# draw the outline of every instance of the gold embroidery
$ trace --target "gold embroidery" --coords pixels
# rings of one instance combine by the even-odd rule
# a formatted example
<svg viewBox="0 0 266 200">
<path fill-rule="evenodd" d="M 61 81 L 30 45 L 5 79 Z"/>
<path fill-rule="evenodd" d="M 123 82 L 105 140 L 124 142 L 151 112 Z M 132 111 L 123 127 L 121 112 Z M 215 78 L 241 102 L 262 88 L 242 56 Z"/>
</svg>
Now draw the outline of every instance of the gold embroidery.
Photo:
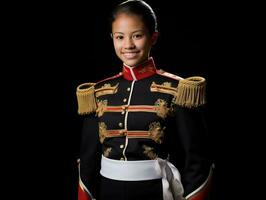
<svg viewBox="0 0 266 200">
<path fill-rule="evenodd" d="M 169 94 L 175 96 L 177 91 L 177 88 L 171 87 L 171 83 L 169 82 L 165 82 L 162 84 L 157 84 L 154 82 L 153 82 L 150 87 L 151 92 L 159 92 Z"/>
<path fill-rule="evenodd" d="M 148 70 L 145 68 L 143 68 L 138 71 L 138 72 L 142 74 L 146 72 Z"/>
<path fill-rule="evenodd" d="M 101 117 L 103 115 L 106 110 L 108 102 L 107 100 L 100 100 L 97 102 L 97 106 L 96 113 L 98 117 Z"/>
<path fill-rule="evenodd" d="M 146 146 L 148 145 L 144 145 L 141 147 L 145 150 L 144 151 L 143 153 L 148 157 L 151 159 L 153 159 L 157 158 L 157 154 L 154 152 L 154 148 L 152 147 Z"/>
<path fill-rule="evenodd" d="M 157 143 L 161 144 L 162 142 L 163 137 L 164 135 L 164 131 L 165 127 L 162 128 L 159 122 L 154 122 L 150 124 L 149 127 L 150 138 L 151 138 Z"/>
<path fill-rule="evenodd" d="M 161 85 L 167 87 L 171 87 L 172 83 L 170 82 L 165 82 Z"/>
<path fill-rule="evenodd" d="M 99 138 L 101 143 L 103 143 L 104 140 L 106 136 L 107 130 L 106 132 L 107 127 L 105 123 L 103 122 L 99 122 Z"/>
<path fill-rule="evenodd" d="M 112 149 L 111 147 L 107 148 L 106 148 L 103 153 L 103 154 L 105 157 L 109 157 L 110 153 L 111 153 Z"/>
<path fill-rule="evenodd" d="M 155 109 L 158 116 L 163 118 L 164 119 L 166 118 L 169 112 L 169 108 L 167 107 L 167 103 L 166 101 L 162 99 L 158 99 L 155 103 L 156 108 Z"/>
<path fill-rule="evenodd" d="M 115 86 L 111 86 L 111 84 L 105 84 L 100 88 L 96 89 L 95 92 L 96 97 L 98 97 L 109 94 L 115 94 L 117 92 L 119 83 L 118 82 Z"/>
<path fill-rule="evenodd" d="M 149 138 L 153 140 L 157 143 L 161 144 L 164 136 L 164 131 L 165 127 L 162 128 L 159 122 L 154 122 L 149 125 L 149 130 L 147 131 L 127 131 L 123 129 L 119 129 L 107 130 L 107 127 L 105 123 L 103 122 L 99 122 L 99 139 L 102 144 L 106 138 L 115 137 L 122 137 L 126 136 L 130 138 Z"/>
</svg>

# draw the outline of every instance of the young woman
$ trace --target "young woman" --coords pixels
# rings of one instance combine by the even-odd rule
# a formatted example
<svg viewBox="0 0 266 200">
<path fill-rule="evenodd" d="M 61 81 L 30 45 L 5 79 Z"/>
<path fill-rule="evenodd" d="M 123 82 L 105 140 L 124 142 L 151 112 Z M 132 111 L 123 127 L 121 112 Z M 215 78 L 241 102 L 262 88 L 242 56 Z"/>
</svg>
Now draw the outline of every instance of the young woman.
<svg viewBox="0 0 266 200">
<path fill-rule="evenodd" d="M 79 200 L 97 199 L 102 200 L 176 200 L 184 199 L 202 200 L 207 199 L 212 171 L 212 166 L 207 154 L 207 138 L 205 125 L 202 112 L 205 108 L 205 79 L 201 77 L 192 77 L 184 79 L 173 74 L 157 69 L 153 59 L 149 54 L 158 37 L 156 16 L 151 7 L 143 1 L 137 0 L 129 0 L 118 5 L 114 10 L 111 21 L 113 42 L 116 54 L 123 63 L 122 72 L 114 76 L 95 83 L 85 83 L 77 86 L 78 113 L 85 116 L 82 134 L 81 147 L 79 163 Z"/>
</svg>

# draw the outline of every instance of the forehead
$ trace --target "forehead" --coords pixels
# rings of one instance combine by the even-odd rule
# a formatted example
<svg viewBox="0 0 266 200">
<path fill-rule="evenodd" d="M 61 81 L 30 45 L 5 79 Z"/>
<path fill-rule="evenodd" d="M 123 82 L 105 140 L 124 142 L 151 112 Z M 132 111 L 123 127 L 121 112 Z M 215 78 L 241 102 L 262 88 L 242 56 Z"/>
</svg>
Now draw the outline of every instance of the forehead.
<svg viewBox="0 0 266 200">
<path fill-rule="evenodd" d="M 140 16 L 133 14 L 123 13 L 119 13 L 121 14 L 118 14 L 112 24 L 112 31 L 115 32 L 123 32 L 131 30 L 140 30 L 145 31 L 146 29 L 144 22 L 142 20 L 141 16 Z"/>
</svg>

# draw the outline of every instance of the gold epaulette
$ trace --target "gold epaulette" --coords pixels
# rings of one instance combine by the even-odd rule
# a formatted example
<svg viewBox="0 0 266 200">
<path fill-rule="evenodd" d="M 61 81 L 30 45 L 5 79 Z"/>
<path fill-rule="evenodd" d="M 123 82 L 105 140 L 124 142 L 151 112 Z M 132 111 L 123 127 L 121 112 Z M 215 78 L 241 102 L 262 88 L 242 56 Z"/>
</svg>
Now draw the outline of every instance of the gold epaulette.
<svg viewBox="0 0 266 200">
<path fill-rule="evenodd" d="M 85 114 L 89 114 L 96 111 L 97 105 L 96 107 L 95 93 L 95 89 L 94 87 L 95 83 L 83 83 L 78 86 L 76 90 L 76 93 L 78 105 L 78 114 L 82 115 Z"/>
<path fill-rule="evenodd" d="M 178 85 L 177 88 L 177 94 L 175 99 L 175 103 L 178 105 L 185 107 L 191 108 L 193 107 L 197 107 L 205 104 L 206 102 L 205 92 L 206 88 L 206 83 L 205 78 L 198 76 L 194 76 L 184 79 L 180 80 Z"/>
</svg>

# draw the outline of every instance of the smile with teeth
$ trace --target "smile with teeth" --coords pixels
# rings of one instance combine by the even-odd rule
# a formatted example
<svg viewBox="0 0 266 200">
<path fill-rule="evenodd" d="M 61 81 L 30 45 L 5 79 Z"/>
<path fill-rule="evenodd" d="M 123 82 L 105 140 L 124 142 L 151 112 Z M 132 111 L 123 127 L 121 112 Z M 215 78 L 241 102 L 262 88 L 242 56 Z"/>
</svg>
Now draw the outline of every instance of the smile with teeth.
<svg viewBox="0 0 266 200">
<path fill-rule="evenodd" d="M 134 58 L 137 54 L 137 52 L 125 52 L 123 53 L 124 57 L 126 57 L 127 59 Z"/>
</svg>

